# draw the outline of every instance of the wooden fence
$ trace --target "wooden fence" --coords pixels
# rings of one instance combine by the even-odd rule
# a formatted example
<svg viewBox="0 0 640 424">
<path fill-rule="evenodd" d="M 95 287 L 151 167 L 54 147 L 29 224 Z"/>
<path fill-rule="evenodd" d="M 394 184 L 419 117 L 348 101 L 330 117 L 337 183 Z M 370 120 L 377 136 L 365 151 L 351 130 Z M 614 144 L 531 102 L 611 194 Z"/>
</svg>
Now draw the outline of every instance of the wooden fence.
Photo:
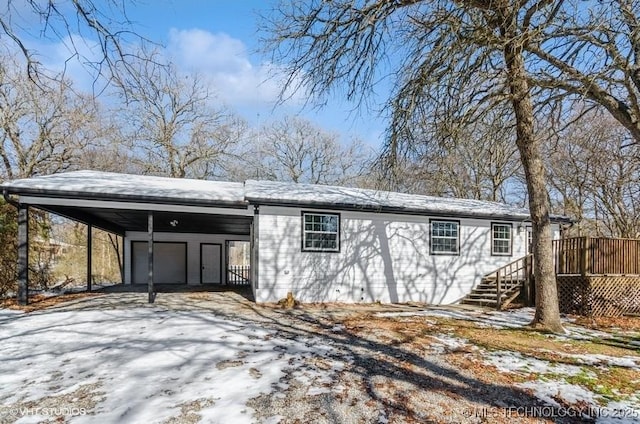
<svg viewBox="0 0 640 424">
<path fill-rule="evenodd" d="M 640 239 L 623 239 L 605 238 L 578 237 L 556 240 L 553 243 L 556 273 L 558 275 L 640 275 Z"/>
</svg>

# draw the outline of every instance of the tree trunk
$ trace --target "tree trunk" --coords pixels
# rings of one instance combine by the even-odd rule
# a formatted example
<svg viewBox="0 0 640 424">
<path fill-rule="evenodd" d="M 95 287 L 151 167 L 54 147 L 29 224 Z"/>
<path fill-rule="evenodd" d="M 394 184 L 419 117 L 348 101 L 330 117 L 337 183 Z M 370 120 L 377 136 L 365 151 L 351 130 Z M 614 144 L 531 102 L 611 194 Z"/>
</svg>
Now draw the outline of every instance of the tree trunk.
<svg viewBox="0 0 640 424">
<path fill-rule="evenodd" d="M 552 242 L 550 215 L 550 203 L 546 187 L 546 177 L 542 154 L 541 141 L 536 139 L 534 135 L 534 121 L 532 101 L 527 81 L 527 74 L 522 53 L 522 47 L 513 36 L 505 46 L 504 53 L 508 79 L 516 121 L 517 144 L 525 173 L 529 198 L 529 207 L 532 221 L 533 241 L 533 253 L 535 261 L 534 269 L 536 292 L 536 312 L 532 325 L 540 329 L 559 333 L 564 332 L 560 319 L 556 281 L 553 263 Z"/>
</svg>

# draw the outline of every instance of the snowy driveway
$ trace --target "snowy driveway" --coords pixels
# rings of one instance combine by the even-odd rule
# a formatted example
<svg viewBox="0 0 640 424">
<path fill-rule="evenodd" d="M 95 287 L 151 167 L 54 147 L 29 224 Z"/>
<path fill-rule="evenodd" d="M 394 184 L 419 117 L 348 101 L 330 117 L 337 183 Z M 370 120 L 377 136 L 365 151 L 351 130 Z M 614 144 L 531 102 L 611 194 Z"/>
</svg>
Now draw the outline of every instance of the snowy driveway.
<svg viewBox="0 0 640 424">
<path fill-rule="evenodd" d="M 237 311 L 246 300 L 226 296 L 227 307 L 206 308 L 206 295 L 172 294 L 171 304 L 144 305 L 142 294 L 119 294 L 110 296 L 83 300 L 72 305 L 29 314 L 0 310 L 0 422 L 14 421 L 29 422 L 63 415 L 72 422 L 93 422 L 98 416 L 101 423 L 187 421 L 240 423 L 252 421 L 252 410 L 246 406 L 248 400 L 277 389 L 285 368 L 295 367 L 300 377 L 316 385 L 330 384 L 331 368 L 341 366 L 330 358 L 332 349 L 317 338 L 292 331 L 284 335 L 269 328 L 269 320 L 256 316 L 249 320 L 222 314 Z M 306 361 L 312 357 L 323 362 L 322 372 Z M 113 301 L 114 297 L 124 298 L 123 302 Z"/>
</svg>

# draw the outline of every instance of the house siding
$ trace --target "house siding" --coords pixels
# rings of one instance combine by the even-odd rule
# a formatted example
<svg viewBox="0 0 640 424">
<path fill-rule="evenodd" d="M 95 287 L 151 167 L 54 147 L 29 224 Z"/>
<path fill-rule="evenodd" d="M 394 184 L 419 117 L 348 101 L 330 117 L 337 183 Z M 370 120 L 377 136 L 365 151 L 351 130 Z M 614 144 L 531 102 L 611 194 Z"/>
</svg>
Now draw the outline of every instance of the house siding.
<svg viewBox="0 0 640 424">
<path fill-rule="evenodd" d="M 226 255 L 226 241 L 250 241 L 250 237 L 246 235 L 236 235 L 222 234 L 224 235 L 210 234 L 180 233 L 165 233 L 159 232 L 154 234 L 154 242 L 181 242 L 187 244 L 187 284 L 192 285 L 201 285 L 200 244 L 221 244 L 222 256 L 222 261 L 221 265 L 222 273 L 222 284 L 226 284 L 226 274 L 224 271 L 224 262 Z M 137 241 L 147 242 L 148 236 L 146 232 L 127 232 L 125 237 L 124 252 L 125 284 L 132 284 L 132 266 L 131 241 Z"/>
<path fill-rule="evenodd" d="M 454 303 L 467 294 L 483 275 L 526 254 L 526 230 L 518 231 L 518 221 L 513 224 L 513 256 L 491 256 L 491 219 L 453 219 L 459 220 L 460 246 L 458 255 L 430 255 L 430 220 L 439 217 L 363 212 L 342 211 L 340 223 L 340 252 L 303 252 L 301 248 L 302 227 L 300 218 L 302 210 L 326 213 L 336 213 L 329 209 L 319 209 L 267 206 L 261 206 L 259 218 L 259 256 L 258 260 L 260 284 L 254 293 L 257 302 L 273 302 L 285 297 L 289 291 L 301 302 L 377 302 L 390 303 L 414 301 L 435 304 Z"/>
</svg>

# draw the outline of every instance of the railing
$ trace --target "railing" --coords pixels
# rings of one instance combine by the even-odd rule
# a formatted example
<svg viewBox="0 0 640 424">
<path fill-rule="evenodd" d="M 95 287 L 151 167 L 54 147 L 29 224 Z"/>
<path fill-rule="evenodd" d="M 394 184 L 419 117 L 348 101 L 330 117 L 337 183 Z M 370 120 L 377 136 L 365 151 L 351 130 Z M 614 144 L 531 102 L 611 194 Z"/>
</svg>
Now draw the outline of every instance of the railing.
<svg viewBox="0 0 640 424">
<path fill-rule="evenodd" d="M 229 265 L 227 272 L 227 285 L 250 285 L 250 266 L 235 266 Z"/>
<path fill-rule="evenodd" d="M 485 279 L 491 280 L 495 280 L 496 286 L 496 306 L 498 310 L 502 307 L 503 293 L 506 283 L 511 286 L 515 283 L 519 285 L 522 284 L 522 291 L 526 304 L 530 303 L 533 299 L 533 255 L 529 254 L 503 266 L 485 276 Z"/>
<path fill-rule="evenodd" d="M 640 239 L 634 239 L 594 238 L 590 237 L 576 237 L 553 241 L 556 275 L 602 275 L 606 274 L 625 275 L 640 275 Z"/>
</svg>

